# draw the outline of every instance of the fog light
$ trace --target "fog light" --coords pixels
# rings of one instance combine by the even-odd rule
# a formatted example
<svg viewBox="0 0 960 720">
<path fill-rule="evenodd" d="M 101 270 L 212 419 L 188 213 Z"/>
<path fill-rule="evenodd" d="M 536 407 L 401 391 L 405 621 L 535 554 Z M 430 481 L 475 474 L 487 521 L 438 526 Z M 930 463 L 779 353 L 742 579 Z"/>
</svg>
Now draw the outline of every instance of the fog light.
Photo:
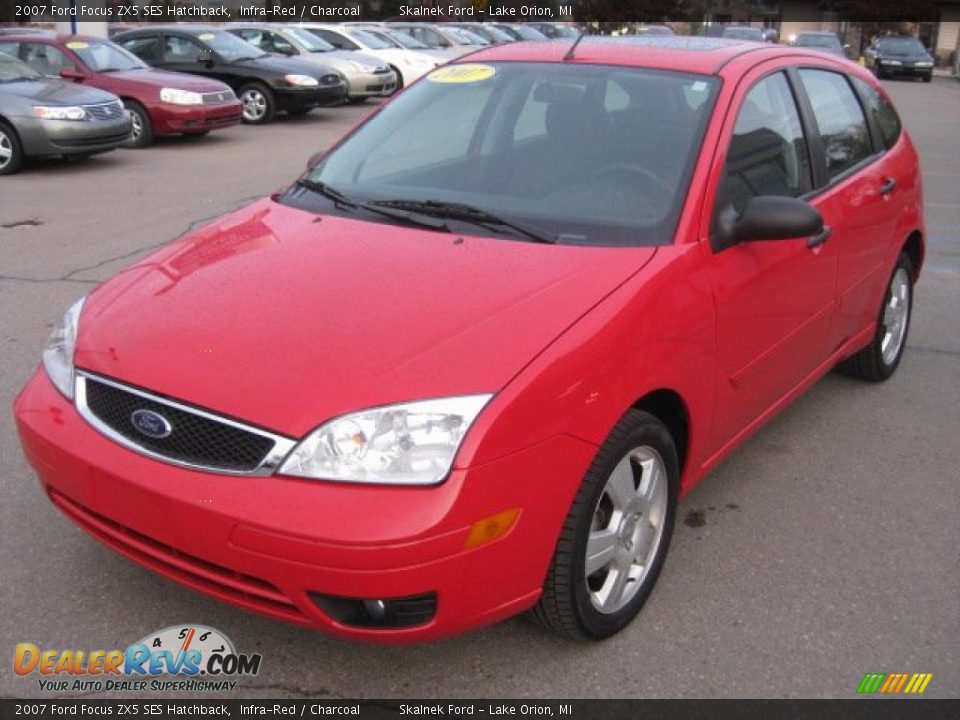
<svg viewBox="0 0 960 720">
<path fill-rule="evenodd" d="M 387 628 L 408 627 L 427 623 L 435 617 L 437 606 L 437 595 L 433 593 L 398 598 L 366 599 L 331 596 L 318 593 L 310 593 L 309 597 L 323 612 L 340 624 L 360 627 Z"/>
</svg>

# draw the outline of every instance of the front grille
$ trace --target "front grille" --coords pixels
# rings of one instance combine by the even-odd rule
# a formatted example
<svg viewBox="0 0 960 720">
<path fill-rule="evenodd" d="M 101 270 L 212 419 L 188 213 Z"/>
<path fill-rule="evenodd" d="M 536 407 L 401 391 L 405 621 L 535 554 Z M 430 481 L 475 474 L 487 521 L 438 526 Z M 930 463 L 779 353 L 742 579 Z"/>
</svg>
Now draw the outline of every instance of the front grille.
<svg viewBox="0 0 960 720">
<path fill-rule="evenodd" d="M 219 92 L 202 93 L 202 98 L 203 104 L 218 104 L 230 101 L 235 97 L 233 92 L 229 90 Z"/>
<path fill-rule="evenodd" d="M 85 386 L 83 401 L 85 410 L 136 449 L 142 449 L 177 463 L 229 472 L 250 473 L 260 469 L 277 444 L 277 437 L 245 429 L 209 416 L 206 412 L 152 398 L 139 391 L 128 390 L 112 382 L 85 375 L 81 378 Z M 171 428 L 167 437 L 152 437 L 143 433 L 133 423 L 132 415 L 139 410 L 151 411 L 165 419 Z"/>
<path fill-rule="evenodd" d="M 62 148 L 82 148 L 103 146 L 122 143 L 128 140 L 131 135 L 128 131 L 123 133 L 114 133 L 110 135 L 100 135 L 90 138 L 73 138 L 59 139 L 52 144 Z"/>
<path fill-rule="evenodd" d="M 109 547 L 152 569 L 189 586 L 224 600 L 231 601 L 270 615 L 297 622 L 303 622 L 304 618 L 292 600 L 275 586 L 263 580 L 207 561 L 188 554 L 150 538 L 94 512 L 50 488 L 49 494 L 53 503 L 79 526 Z"/>
<path fill-rule="evenodd" d="M 327 85 L 327 86 L 339 84 L 341 80 L 340 76 L 335 74 L 330 74 L 324 75 L 320 78 L 321 85 Z"/>
<path fill-rule="evenodd" d="M 118 100 L 107 103 L 83 106 L 88 115 L 93 119 L 98 120 L 110 120 L 122 117 L 124 113 L 124 108 L 121 102 Z"/>
</svg>

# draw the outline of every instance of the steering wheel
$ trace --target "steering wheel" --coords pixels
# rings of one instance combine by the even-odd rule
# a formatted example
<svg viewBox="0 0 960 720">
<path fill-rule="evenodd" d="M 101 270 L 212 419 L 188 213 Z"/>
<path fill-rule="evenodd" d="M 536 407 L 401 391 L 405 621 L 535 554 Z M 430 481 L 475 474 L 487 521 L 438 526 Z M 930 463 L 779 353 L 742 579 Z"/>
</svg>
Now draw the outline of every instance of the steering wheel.
<svg viewBox="0 0 960 720">
<path fill-rule="evenodd" d="M 617 163 L 605 168 L 595 175 L 593 181 L 598 184 L 603 183 L 605 179 L 614 179 L 618 177 L 639 176 L 644 181 L 636 187 L 653 185 L 660 193 L 665 206 L 671 205 L 674 199 L 675 190 L 669 186 L 660 178 L 650 170 L 640 165 L 632 163 Z M 632 186 L 628 181 L 624 186 Z"/>
</svg>

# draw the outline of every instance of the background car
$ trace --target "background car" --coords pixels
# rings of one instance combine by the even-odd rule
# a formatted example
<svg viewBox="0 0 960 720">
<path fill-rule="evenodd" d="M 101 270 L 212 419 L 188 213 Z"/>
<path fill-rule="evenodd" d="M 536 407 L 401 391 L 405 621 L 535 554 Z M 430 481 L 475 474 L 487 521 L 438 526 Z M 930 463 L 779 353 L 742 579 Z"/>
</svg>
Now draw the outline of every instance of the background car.
<svg viewBox="0 0 960 720">
<path fill-rule="evenodd" d="M 526 23 L 526 25 L 540 32 L 546 37 L 550 39 L 569 39 L 573 40 L 580 36 L 580 29 L 565 23 L 555 22 L 534 22 L 530 23 Z M 658 26 L 662 28 L 667 26 Z"/>
<path fill-rule="evenodd" d="M 148 64 L 162 69 L 188 73 L 222 81 L 232 88 L 241 101 L 243 122 L 254 124 L 270 123 L 277 111 L 284 111 L 290 114 L 304 114 L 317 107 L 338 106 L 346 100 L 347 84 L 339 73 L 296 58 L 290 58 L 269 54 L 223 30 L 208 26 L 184 25 L 151 25 L 139 29 L 118 34 L 114 41 Z"/>
<path fill-rule="evenodd" d="M 145 147 L 151 144 L 155 136 L 180 134 L 201 135 L 215 129 L 233 126 L 241 122 L 241 104 L 229 86 L 215 80 L 153 69 L 137 57 L 114 43 L 101 38 L 78 35 L 47 34 L 43 35 L 15 35 L 0 37 L 0 50 L 18 58 L 43 75 L 67 79 L 77 83 L 106 90 L 120 97 L 131 116 L 133 130 L 128 146 Z"/>
<path fill-rule="evenodd" d="M 437 66 L 437 59 L 417 51 L 404 49 L 365 32 L 362 28 L 335 24 L 300 24 L 305 28 L 340 50 L 359 52 L 375 57 L 389 65 L 396 75 L 398 88 L 414 81 Z"/>
<path fill-rule="evenodd" d="M 745 40 L 756 42 L 765 42 L 766 40 L 762 29 L 749 26 L 735 25 L 731 25 L 723 28 L 720 37 L 731 39 Z"/>
<path fill-rule="evenodd" d="M 672 36 L 676 34 L 670 26 L 662 25 L 641 25 L 634 30 L 632 34 L 643 36 Z"/>
<path fill-rule="evenodd" d="M 878 78 L 891 77 L 919 77 L 925 82 L 931 82 L 934 60 L 926 48 L 914 37 L 890 35 L 877 38 L 864 53 L 866 65 Z"/>
<path fill-rule="evenodd" d="M 799 33 L 792 44 L 797 47 L 802 47 L 815 50 L 839 57 L 846 58 L 845 48 L 835 33 L 829 32 L 819 32 L 810 31 Z"/>
<path fill-rule="evenodd" d="M 338 50 L 317 35 L 303 28 L 286 25 L 232 25 L 226 26 L 229 32 L 265 51 L 287 56 L 295 56 L 341 73 L 347 85 L 347 97 L 350 102 L 359 103 L 371 97 L 387 97 L 397 89 L 397 77 L 387 63 L 377 58 L 362 53 Z"/>
<path fill-rule="evenodd" d="M 517 41 L 544 41 L 550 39 L 538 30 L 524 23 L 490 23 L 496 28 L 510 35 Z"/>
<path fill-rule="evenodd" d="M 471 22 L 465 23 L 449 23 L 445 24 L 455 27 L 459 27 L 467 30 L 474 34 L 484 38 L 491 44 L 503 44 L 516 42 L 516 38 L 491 24 L 487 23 Z"/>
<path fill-rule="evenodd" d="M 70 158 L 81 158 L 115 149 L 130 139 L 132 123 L 119 98 L 112 94 L 98 89 L 79 86 L 63 80 L 46 78 L 27 65 L 0 51 L 0 175 L 8 175 L 19 171 L 26 157 L 41 156 L 62 156 Z"/>
<path fill-rule="evenodd" d="M 389 29 L 395 34 L 402 33 L 411 37 L 448 59 L 453 59 L 491 44 L 488 40 L 459 27 L 436 24 L 416 23 L 390 23 Z"/>
</svg>

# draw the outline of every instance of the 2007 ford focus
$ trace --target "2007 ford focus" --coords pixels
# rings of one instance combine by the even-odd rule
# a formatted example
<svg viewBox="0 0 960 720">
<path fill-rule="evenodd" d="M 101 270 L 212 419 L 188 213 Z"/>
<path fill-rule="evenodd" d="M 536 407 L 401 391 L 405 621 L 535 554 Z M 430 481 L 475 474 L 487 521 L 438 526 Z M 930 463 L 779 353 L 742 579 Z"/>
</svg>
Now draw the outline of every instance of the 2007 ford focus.
<svg viewBox="0 0 960 720">
<path fill-rule="evenodd" d="M 851 63 L 809 51 L 704 38 L 616 42 L 583 40 L 495 47 L 435 71 L 371 115 L 287 189 L 198 229 L 122 272 L 70 308 L 51 336 L 38 369 L 14 405 L 23 446 L 51 501 L 72 520 L 109 547 L 185 585 L 260 613 L 353 638 L 397 642 L 437 638 L 529 611 L 546 627 L 579 638 L 604 638 L 627 626 L 649 596 L 665 560 L 680 496 L 777 411 L 835 366 L 874 382 L 895 372 L 904 350 L 925 235 L 917 154 L 885 93 L 869 74 Z"/>
</svg>

